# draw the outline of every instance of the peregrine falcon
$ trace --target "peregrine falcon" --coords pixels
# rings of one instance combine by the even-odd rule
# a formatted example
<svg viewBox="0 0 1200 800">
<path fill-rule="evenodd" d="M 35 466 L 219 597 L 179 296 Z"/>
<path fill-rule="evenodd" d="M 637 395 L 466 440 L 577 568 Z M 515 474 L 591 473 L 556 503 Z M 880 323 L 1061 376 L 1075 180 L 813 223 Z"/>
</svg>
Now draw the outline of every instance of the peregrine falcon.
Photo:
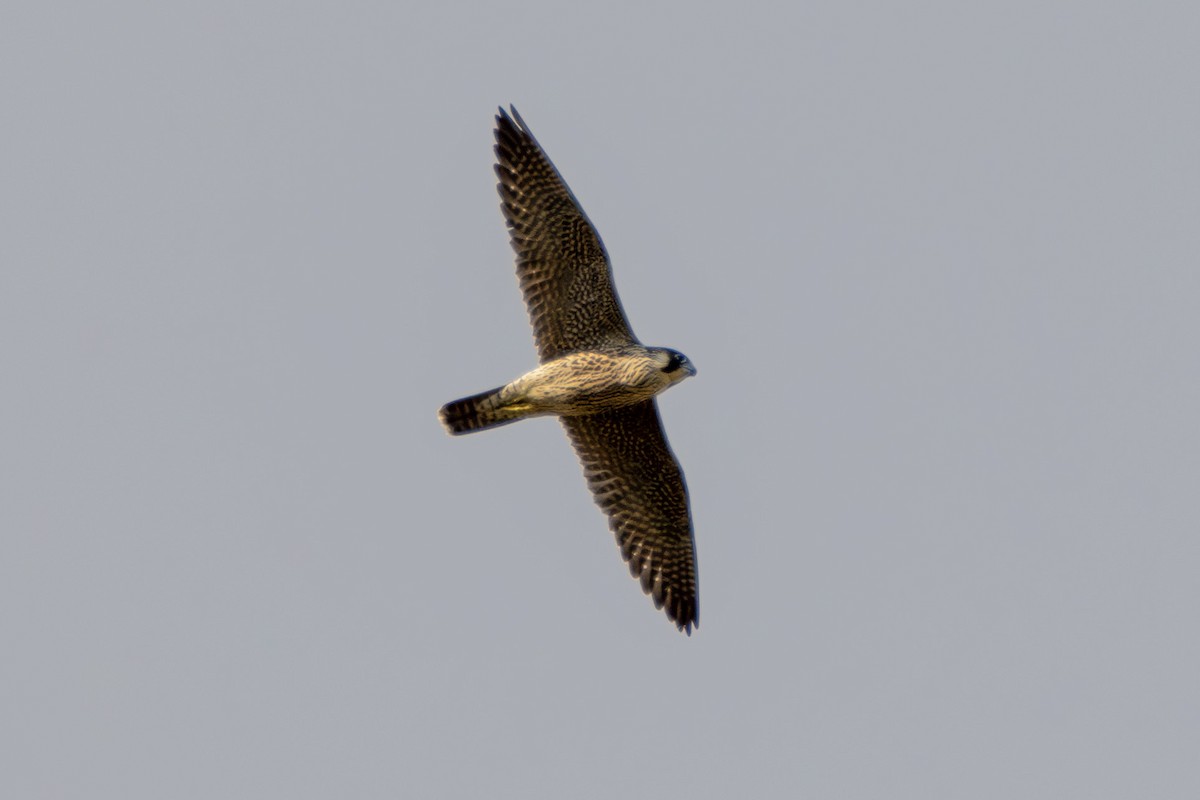
<svg viewBox="0 0 1200 800">
<path fill-rule="evenodd" d="M 495 122 L 497 187 L 516 257 L 518 278 L 529 313 L 541 365 L 504 386 L 446 404 L 438 414 L 450 434 L 458 435 L 496 427 L 529 417 L 555 415 L 561 422 L 576 452 L 597 505 L 604 511 L 632 575 L 678 628 L 689 635 L 698 624 L 697 570 L 688 496 L 682 471 L 668 444 L 653 397 L 697 372 L 689 359 L 674 349 L 643 346 L 632 332 L 617 295 L 606 250 L 590 220 L 515 108 L 510 113 L 501 108 Z"/>
</svg>

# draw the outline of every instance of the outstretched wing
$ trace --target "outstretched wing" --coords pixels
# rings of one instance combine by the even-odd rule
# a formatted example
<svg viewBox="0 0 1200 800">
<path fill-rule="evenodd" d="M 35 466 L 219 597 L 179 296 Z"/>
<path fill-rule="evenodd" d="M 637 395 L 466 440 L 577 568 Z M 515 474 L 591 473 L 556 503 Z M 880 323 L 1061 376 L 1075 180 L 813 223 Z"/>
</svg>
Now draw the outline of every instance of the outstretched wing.
<svg viewBox="0 0 1200 800">
<path fill-rule="evenodd" d="M 606 251 L 596 231 L 564 181 L 514 108 L 511 116 L 500 108 L 495 129 L 498 189 L 517 259 L 518 277 L 533 327 L 535 342 L 543 362 L 576 350 L 636 342 L 617 296 Z"/>
<path fill-rule="evenodd" d="M 696 561 L 687 490 L 682 472 L 667 442 L 654 399 L 629 407 L 583 416 L 560 418 L 582 463 L 587 481 L 597 504 L 605 512 L 630 570 L 653 600 L 681 630 L 688 633 L 699 624 Z"/>
</svg>

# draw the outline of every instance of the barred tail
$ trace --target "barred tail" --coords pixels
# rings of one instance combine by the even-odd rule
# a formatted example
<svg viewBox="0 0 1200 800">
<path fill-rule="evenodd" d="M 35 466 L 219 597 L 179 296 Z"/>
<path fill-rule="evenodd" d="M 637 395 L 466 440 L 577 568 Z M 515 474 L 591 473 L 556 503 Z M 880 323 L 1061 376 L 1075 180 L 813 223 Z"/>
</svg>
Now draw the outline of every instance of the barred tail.
<svg viewBox="0 0 1200 800">
<path fill-rule="evenodd" d="M 439 418 L 448 431 L 455 436 L 487 429 L 514 422 L 526 415 L 520 410 L 502 405 L 499 396 L 502 387 L 453 401 L 442 407 L 439 412 Z"/>
</svg>

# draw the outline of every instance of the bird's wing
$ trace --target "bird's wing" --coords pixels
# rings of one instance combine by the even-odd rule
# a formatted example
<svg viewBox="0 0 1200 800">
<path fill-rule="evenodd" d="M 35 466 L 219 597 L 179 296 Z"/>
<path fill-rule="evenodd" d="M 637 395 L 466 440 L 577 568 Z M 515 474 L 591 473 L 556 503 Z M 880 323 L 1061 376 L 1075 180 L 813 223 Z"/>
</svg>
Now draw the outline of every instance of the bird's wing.
<svg viewBox="0 0 1200 800">
<path fill-rule="evenodd" d="M 584 469 L 586 479 L 598 505 L 606 514 L 632 575 L 679 629 L 690 633 L 698 624 L 698 600 L 695 549 L 685 479 L 666 439 L 653 398 L 629 407 L 583 416 L 565 416 L 561 419 Z"/>
<path fill-rule="evenodd" d="M 499 179 L 498 189 L 517 259 L 517 270 L 541 360 L 546 361 L 576 350 L 636 342 L 617 296 L 608 258 L 599 235 L 562 178 L 513 107 L 511 116 L 501 108 L 496 119 L 496 173 Z"/>
</svg>

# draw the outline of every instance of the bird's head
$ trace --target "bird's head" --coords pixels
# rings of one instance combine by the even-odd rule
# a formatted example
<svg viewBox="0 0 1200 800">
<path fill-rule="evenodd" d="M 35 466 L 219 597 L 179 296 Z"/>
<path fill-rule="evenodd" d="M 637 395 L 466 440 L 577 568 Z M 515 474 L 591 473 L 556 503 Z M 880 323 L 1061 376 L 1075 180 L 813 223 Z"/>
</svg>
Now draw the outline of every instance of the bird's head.
<svg viewBox="0 0 1200 800">
<path fill-rule="evenodd" d="M 660 365 L 661 370 L 669 377 L 672 383 L 680 381 L 697 373 L 696 369 L 690 360 L 683 354 L 675 350 L 667 348 L 655 348 L 655 359 Z"/>
</svg>

